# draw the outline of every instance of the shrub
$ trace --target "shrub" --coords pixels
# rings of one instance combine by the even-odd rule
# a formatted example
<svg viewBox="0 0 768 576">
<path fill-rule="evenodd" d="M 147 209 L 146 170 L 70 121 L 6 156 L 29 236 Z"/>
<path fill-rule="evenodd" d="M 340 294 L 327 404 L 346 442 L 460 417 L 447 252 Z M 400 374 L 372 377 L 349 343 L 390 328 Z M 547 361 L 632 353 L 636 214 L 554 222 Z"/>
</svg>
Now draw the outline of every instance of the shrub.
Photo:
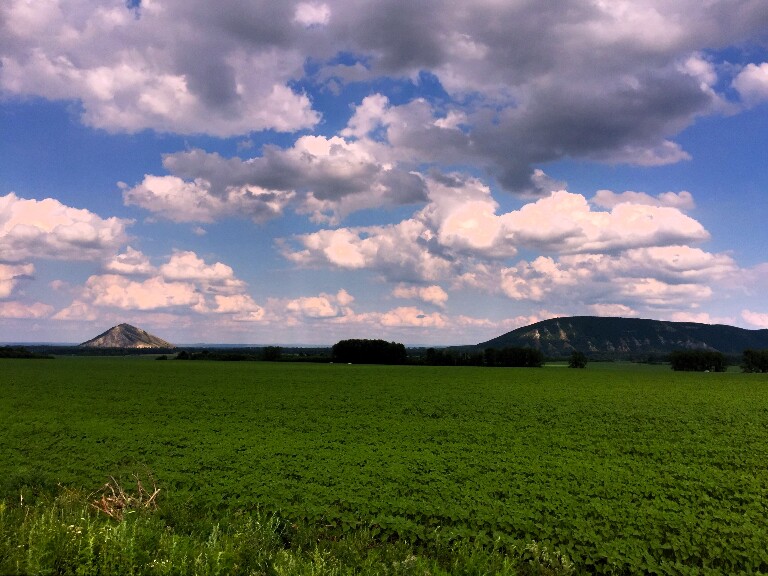
<svg viewBox="0 0 768 576">
<path fill-rule="evenodd" d="M 578 351 L 574 351 L 571 356 L 569 362 L 569 367 L 582 369 L 586 368 L 588 361 L 587 356 L 582 352 Z"/>
<path fill-rule="evenodd" d="M 334 362 L 370 364 L 405 364 L 407 357 L 406 350 L 403 344 L 381 340 L 354 339 L 338 341 L 332 348 L 332 356 Z"/>
<path fill-rule="evenodd" d="M 262 356 L 265 361 L 280 361 L 282 357 L 282 348 L 278 346 L 266 346 L 262 352 Z"/>
<path fill-rule="evenodd" d="M 673 370 L 677 371 L 722 372 L 726 371 L 727 363 L 725 357 L 722 353 L 716 351 L 704 350 L 686 350 L 684 351 L 675 351 L 670 354 L 669 359 Z"/>
<path fill-rule="evenodd" d="M 532 348 L 511 347 L 507 347 L 499 350 L 489 349 L 485 350 L 486 366 L 507 367 L 541 367 L 544 362 L 544 355 L 540 350 Z"/>
<path fill-rule="evenodd" d="M 742 369 L 745 372 L 755 372 L 764 373 L 768 372 L 768 350 L 758 350 L 748 349 L 743 352 Z"/>
</svg>

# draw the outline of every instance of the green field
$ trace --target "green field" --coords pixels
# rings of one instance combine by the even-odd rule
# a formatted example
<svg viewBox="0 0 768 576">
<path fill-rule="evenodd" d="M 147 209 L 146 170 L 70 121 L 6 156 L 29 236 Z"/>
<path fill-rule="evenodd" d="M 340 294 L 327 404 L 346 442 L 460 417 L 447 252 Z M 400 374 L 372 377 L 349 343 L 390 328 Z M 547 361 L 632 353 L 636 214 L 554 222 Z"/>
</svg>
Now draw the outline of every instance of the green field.
<svg viewBox="0 0 768 576">
<path fill-rule="evenodd" d="M 65 486 L 89 491 L 98 489 L 112 476 L 125 480 L 133 473 L 152 474 L 162 490 L 161 507 L 171 522 L 197 514 L 212 518 L 236 510 L 273 512 L 295 525 L 317 525 L 333 539 L 361 529 L 382 542 L 406 541 L 427 551 L 438 542 L 468 542 L 503 552 L 535 540 L 570 556 L 580 572 L 621 573 L 768 573 L 768 375 L 674 373 L 666 367 L 592 363 L 587 370 L 422 367 L 271 363 L 159 362 L 133 358 L 59 358 L 53 361 L 3 360 L 0 369 L 0 497 L 11 503 Z"/>
</svg>

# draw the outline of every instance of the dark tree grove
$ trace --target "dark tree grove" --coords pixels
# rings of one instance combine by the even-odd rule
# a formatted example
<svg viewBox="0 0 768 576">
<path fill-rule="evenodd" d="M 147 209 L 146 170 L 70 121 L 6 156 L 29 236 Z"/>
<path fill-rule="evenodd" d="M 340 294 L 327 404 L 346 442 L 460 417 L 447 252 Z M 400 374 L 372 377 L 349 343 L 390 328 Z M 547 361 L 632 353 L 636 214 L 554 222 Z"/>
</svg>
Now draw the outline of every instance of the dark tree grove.
<svg viewBox="0 0 768 576">
<path fill-rule="evenodd" d="M 223 361 L 251 361 L 261 359 L 260 355 L 253 351 L 247 353 L 235 350 L 228 350 L 226 349 L 211 351 L 204 349 L 204 350 L 192 352 L 185 350 L 180 351 L 175 358 L 177 360 L 200 360 Z"/>
<path fill-rule="evenodd" d="M 669 356 L 670 363 L 674 371 L 724 372 L 728 366 L 724 355 L 720 352 L 705 350 L 686 350 L 684 351 L 674 351 Z"/>
<path fill-rule="evenodd" d="M 355 339 L 338 341 L 332 348 L 332 360 L 336 362 L 370 364 L 405 364 L 408 357 L 404 344 L 381 340 Z"/>
<path fill-rule="evenodd" d="M 569 367 L 572 368 L 582 369 L 586 368 L 588 361 L 587 356 L 582 352 L 578 351 L 574 351 L 571 355 L 569 362 Z"/>
<path fill-rule="evenodd" d="M 428 348 L 421 363 L 428 365 L 456 366 L 518 367 L 541 367 L 544 362 L 544 356 L 542 352 L 536 349 L 526 348 L 509 347 L 501 349 L 489 348 L 480 352 L 473 352 Z"/>
<path fill-rule="evenodd" d="M 265 361 L 280 361 L 282 358 L 282 348 L 278 346 L 266 346 L 262 351 L 262 356 Z"/>
<path fill-rule="evenodd" d="M 531 348 L 508 347 L 499 350 L 493 349 L 487 349 L 485 352 L 485 365 L 491 367 L 541 367 L 544 362 L 544 355 L 540 350 Z"/>
<path fill-rule="evenodd" d="M 427 348 L 426 355 L 414 361 L 414 363 L 435 366 L 480 366 L 484 365 L 484 358 L 482 352 L 460 352 L 444 349 Z"/>
<path fill-rule="evenodd" d="M 50 359 L 53 357 L 32 352 L 26 348 L 19 346 L 5 346 L 0 348 L 0 358 L 16 358 L 39 359 Z"/>
<path fill-rule="evenodd" d="M 764 373 L 768 372 L 768 350 L 758 350 L 748 349 L 743 352 L 742 365 L 742 370 L 745 372 L 755 372 Z"/>
</svg>

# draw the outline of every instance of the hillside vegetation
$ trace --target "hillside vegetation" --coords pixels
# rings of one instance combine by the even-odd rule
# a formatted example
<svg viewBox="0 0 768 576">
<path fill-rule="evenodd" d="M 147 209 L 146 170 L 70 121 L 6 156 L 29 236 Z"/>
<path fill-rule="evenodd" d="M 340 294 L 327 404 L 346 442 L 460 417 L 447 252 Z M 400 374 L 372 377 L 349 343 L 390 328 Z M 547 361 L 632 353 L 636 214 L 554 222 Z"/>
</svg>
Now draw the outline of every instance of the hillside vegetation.
<svg viewBox="0 0 768 576">
<path fill-rule="evenodd" d="M 580 351 L 596 359 L 617 359 L 624 358 L 643 359 L 650 355 L 665 355 L 678 350 L 705 350 L 716 351 L 729 355 L 741 355 L 745 349 L 768 349 L 768 330 L 748 330 L 726 325 L 714 325 L 684 322 L 673 322 L 634 318 L 592 317 L 585 316 L 556 318 L 539 322 L 515 330 L 472 347 L 479 350 L 512 346 L 536 348 L 549 357 L 568 357 L 574 351 Z"/>
</svg>

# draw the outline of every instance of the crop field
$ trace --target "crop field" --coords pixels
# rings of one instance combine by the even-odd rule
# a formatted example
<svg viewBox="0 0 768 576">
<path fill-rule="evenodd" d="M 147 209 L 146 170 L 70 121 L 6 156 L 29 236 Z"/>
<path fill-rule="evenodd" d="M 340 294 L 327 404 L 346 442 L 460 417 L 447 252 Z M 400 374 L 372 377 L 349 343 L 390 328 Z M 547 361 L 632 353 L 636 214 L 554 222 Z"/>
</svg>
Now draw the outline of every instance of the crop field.
<svg viewBox="0 0 768 576">
<path fill-rule="evenodd" d="M 378 366 L 249 362 L 164 362 L 124 358 L 60 358 L 50 361 L 2 360 L 0 371 L 0 497 L 8 502 L 61 486 L 95 491 L 111 477 L 128 479 L 132 473 L 151 474 L 161 489 L 160 507 L 178 514 L 225 514 L 236 509 L 274 512 L 297 526 L 316 525 L 335 538 L 362 528 L 381 541 L 407 541 L 427 548 L 437 542 L 469 542 L 500 551 L 535 541 L 568 555 L 579 573 L 768 573 L 768 375 L 732 373 L 715 374 L 677 373 L 666 367 L 592 363 L 586 371 L 555 367 L 528 369 Z"/>
</svg>

